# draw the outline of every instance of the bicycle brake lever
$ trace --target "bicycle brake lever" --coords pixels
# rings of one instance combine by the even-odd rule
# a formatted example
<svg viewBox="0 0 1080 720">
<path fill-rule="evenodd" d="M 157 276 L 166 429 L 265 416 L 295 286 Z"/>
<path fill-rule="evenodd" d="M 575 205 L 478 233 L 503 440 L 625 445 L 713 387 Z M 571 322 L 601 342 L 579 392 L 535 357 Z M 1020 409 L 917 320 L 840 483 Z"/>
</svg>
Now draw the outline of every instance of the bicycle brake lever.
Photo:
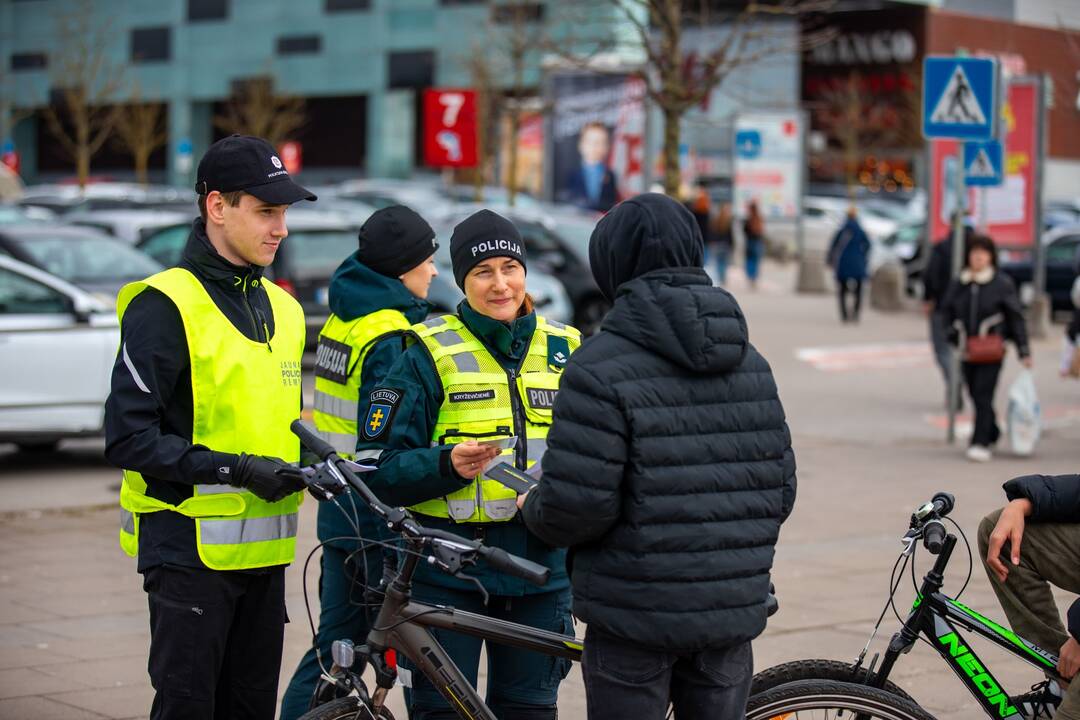
<svg viewBox="0 0 1080 720">
<path fill-rule="evenodd" d="M 484 604 L 486 606 L 489 600 L 489 595 L 488 593 L 479 579 L 473 576 L 464 574 L 459 572 L 453 574 L 454 577 L 464 581 L 471 582 L 482 595 Z"/>
<path fill-rule="evenodd" d="M 904 550 L 902 551 L 902 555 L 909 556 L 913 554 L 920 534 L 914 529 L 909 529 L 901 539 L 901 543 L 904 545 Z"/>
</svg>

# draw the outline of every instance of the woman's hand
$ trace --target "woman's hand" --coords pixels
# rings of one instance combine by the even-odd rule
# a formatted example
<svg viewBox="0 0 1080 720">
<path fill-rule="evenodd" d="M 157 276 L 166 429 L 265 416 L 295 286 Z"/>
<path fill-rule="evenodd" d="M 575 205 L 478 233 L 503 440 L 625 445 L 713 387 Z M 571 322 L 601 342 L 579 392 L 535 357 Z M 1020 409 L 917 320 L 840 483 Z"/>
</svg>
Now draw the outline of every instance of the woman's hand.
<svg viewBox="0 0 1080 720">
<path fill-rule="evenodd" d="M 1030 355 L 1025 357 L 1021 358 L 1021 362 L 1024 367 L 1028 369 L 1031 369 L 1033 365 L 1032 357 Z"/>
<path fill-rule="evenodd" d="M 501 453 L 498 448 L 479 444 L 475 441 L 471 440 L 455 445 L 451 451 L 451 463 L 458 475 L 464 478 L 474 478 L 484 469 L 488 462 Z"/>
</svg>

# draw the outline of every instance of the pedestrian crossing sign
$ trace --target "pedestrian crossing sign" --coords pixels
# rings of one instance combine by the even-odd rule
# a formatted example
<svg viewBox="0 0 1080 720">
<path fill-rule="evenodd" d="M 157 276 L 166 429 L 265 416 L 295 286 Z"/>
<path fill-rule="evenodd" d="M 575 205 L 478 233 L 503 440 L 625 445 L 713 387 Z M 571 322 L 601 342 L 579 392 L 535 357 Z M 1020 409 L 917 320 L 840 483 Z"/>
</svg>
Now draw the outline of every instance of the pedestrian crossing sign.
<svg viewBox="0 0 1080 720">
<path fill-rule="evenodd" d="M 992 138 L 995 134 L 997 73 L 994 59 L 950 57 L 925 57 L 923 71 L 923 135 L 928 138 L 949 138 L 979 140 Z"/>
<path fill-rule="evenodd" d="M 963 144 L 964 181 L 967 186 L 996 186 L 1003 184 L 1003 153 L 1002 142 L 995 140 L 988 141 L 970 141 Z"/>
</svg>

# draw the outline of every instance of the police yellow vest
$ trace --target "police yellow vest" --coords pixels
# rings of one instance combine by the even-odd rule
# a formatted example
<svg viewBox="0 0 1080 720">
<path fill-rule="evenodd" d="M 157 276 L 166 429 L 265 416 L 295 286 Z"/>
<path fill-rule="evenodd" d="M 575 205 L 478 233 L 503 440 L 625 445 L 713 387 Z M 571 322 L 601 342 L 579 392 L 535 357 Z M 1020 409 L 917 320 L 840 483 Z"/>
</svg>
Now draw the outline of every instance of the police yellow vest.
<svg viewBox="0 0 1080 720">
<path fill-rule="evenodd" d="M 430 352 L 442 384 L 443 400 L 431 441 L 432 446 L 518 435 L 524 446 L 526 468 L 530 467 L 544 455 L 555 395 L 568 354 L 580 345 L 580 334 L 576 329 L 539 317 L 526 355 L 518 371 L 507 372 L 456 315 L 445 315 L 414 326 L 414 330 Z M 447 517 L 457 522 L 479 523 L 510 520 L 517 512 L 515 492 L 498 483 L 478 475 L 470 484 L 444 497 L 426 501 L 411 508 L 417 512 L 434 517 Z M 516 449 L 504 450 L 505 460 L 514 465 Z"/>
<path fill-rule="evenodd" d="M 301 404 L 301 366 L 305 329 L 302 309 L 292 297 L 272 283 L 255 280 L 251 285 L 262 284 L 269 298 L 274 318 L 274 334 L 264 343 L 247 338 L 224 315 L 195 276 L 182 268 L 172 268 L 121 289 L 116 308 L 121 321 L 127 306 L 141 292 L 150 286 L 168 296 L 180 311 L 190 357 L 193 410 L 192 442 L 217 451 L 275 456 L 289 462 L 299 462 L 300 446 L 288 425 L 299 416 Z M 300 492 L 271 504 L 240 488 L 218 484 L 195 484 L 193 496 L 175 505 L 148 496 L 146 483 L 140 473 L 125 468 L 121 490 L 121 547 L 132 557 L 138 552 L 139 515 L 170 510 L 195 519 L 198 556 L 207 567 L 217 570 L 236 570 L 287 564 L 293 561 Z"/>
<path fill-rule="evenodd" d="M 321 331 L 316 354 L 314 412 L 313 417 L 319 436 L 331 444 L 341 457 L 352 459 L 356 452 L 358 424 L 357 416 L 363 361 L 376 340 L 389 334 L 407 331 L 411 324 L 400 310 L 385 309 L 345 322 L 332 314 Z"/>
</svg>

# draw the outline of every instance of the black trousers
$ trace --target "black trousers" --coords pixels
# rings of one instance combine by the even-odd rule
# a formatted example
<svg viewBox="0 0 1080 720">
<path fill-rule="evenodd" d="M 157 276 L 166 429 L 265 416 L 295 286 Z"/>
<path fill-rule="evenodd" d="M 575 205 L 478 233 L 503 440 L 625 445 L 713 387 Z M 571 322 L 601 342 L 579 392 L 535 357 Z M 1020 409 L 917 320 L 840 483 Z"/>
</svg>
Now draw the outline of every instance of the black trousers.
<svg viewBox="0 0 1080 720">
<path fill-rule="evenodd" d="M 966 363 L 962 363 L 963 375 L 974 406 L 975 418 L 971 444 L 989 447 L 994 445 L 1000 437 L 1000 431 L 996 421 L 993 405 L 993 400 L 1002 365 L 1001 363 L 985 364 Z"/>
<path fill-rule="evenodd" d="M 744 717 L 752 678 L 752 652 L 750 642 L 745 642 L 728 648 L 710 649 L 688 655 L 652 650 L 631 644 L 589 627 L 586 631 L 583 670 L 589 720 L 664 720 L 670 702 L 674 707 L 674 720 L 737 720 Z"/>
<path fill-rule="evenodd" d="M 148 670 L 156 693 L 150 714 L 151 720 L 273 720 L 276 714 L 277 690 L 286 615 L 284 600 L 284 566 L 257 573 L 204 570 L 166 565 L 145 570 L 144 587 L 149 597 L 151 640 Z"/>
<path fill-rule="evenodd" d="M 862 298 L 862 289 L 863 281 L 859 279 L 838 280 L 838 297 L 842 322 L 846 322 L 850 319 L 857 321 L 860 315 Z M 847 296 L 850 292 L 853 296 L 854 300 L 853 305 L 853 310 L 849 313 L 847 305 Z"/>
</svg>

